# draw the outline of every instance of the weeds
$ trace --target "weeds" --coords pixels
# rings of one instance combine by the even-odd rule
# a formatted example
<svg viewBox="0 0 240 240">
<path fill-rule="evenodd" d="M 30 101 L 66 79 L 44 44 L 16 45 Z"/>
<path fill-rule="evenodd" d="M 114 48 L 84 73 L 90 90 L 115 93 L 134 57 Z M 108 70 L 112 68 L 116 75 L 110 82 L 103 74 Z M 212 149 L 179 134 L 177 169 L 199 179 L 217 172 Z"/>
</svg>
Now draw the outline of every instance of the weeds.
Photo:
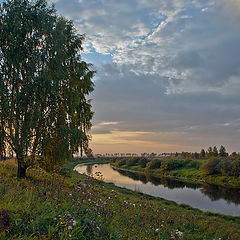
<svg viewBox="0 0 240 240">
<path fill-rule="evenodd" d="M 191 208 L 185 208 L 168 201 L 158 199 L 116 187 L 111 184 L 107 184 L 100 182 L 88 177 L 82 176 L 72 171 L 68 171 L 68 176 L 55 173 L 50 174 L 38 169 L 32 169 L 28 173 L 28 178 L 20 181 L 14 176 L 15 169 L 0 165 L 0 239 L 16 239 L 20 240 L 41 239 L 45 240 L 58 239 L 64 240 L 71 239 L 110 239 L 114 240 L 123 239 L 168 239 L 200 240 L 207 239 L 235 240 L 239 239 L 240 233 L 240 219 L 223 217 L 219 215 L 207 215 Z"/>
</svg>

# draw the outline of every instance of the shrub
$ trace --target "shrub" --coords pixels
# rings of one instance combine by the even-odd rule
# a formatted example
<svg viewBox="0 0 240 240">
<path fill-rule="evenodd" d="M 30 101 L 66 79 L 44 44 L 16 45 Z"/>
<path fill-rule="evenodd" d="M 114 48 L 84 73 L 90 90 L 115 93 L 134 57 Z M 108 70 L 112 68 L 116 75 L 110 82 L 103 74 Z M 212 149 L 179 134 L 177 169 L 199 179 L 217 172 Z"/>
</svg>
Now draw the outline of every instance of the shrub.
<svg viewBox="0 0 240 240">
<path fill-rule="evenodd" d="M 185 160 L 185 164 L 184 164 L 186 168 L 191 168 L 200 169 L 200 168 L 202 164 L 201 162 L 192 160 Z"/>
<path fill-rule="evenodd" d="M 235 159 L 237 160 L 232 160 L 232 164 L 231 173 L 232 176 L 238 176 L 236 177 L 240 176 L 240 159 Z"/>
<path fill-rule="evenodd" d="M 139 158 L 128 158 L 126 161 L 126 165 L 129 166 L 134 166 L 138 164 Z"/>
<path fill-rule="evenodd" d="M 139 165 L 143 168 L 145 168 L 147 164 L 148 163 L 151 161 L 145 158 L 139 158 L 139 162 L 138 160 Z"/>
<path fill-rule="evenodd" d="M 162 164 L 162 160 L 158 159 L 153 159 L 155 160 L 150 160 L 152 161 L 148 162 L 146 167 L 149 169 L 156 169 L 160 168 Z"/>
<path fill-rule="evenodd" d="M 220 173 L 220 164 L 221 160 L 217 158 L 212 158 L 204 162 L 200 168 L 201 172 L 205 175 L 209 175 L 216 174 Z"/>
<path fill-rule="evenodd" d="M 122 167 L 120 166 L 126 165 L 126 158 L 125 158 L 118 160 L 116 163 L 117 167 Z"/>
<path fill-rule="evenodd" d="M 227 176 L 236 176 L 236 177 L 240 176 L 240 160 L 238 159 L 222 159 L 220 163 L 220 170 L 222 175 Z"/>
<path fill-rule="evenodd" d="M 162 165 L 162 169 L 166 171 L 169 171 L 179 169 L 184 167 L 185 165 L 185 160 L 173 159 L 169 159 L 165 161 L 164 161 Z"/>
<path fill-rule="evenodd" d="M 224 159 L 226 160 L 221 160 L 219 164 L 219 168 L 220 168 L 221 175 L 227 176 L 231 175 L 232 163 L 229 159 Z"/>
</svg>

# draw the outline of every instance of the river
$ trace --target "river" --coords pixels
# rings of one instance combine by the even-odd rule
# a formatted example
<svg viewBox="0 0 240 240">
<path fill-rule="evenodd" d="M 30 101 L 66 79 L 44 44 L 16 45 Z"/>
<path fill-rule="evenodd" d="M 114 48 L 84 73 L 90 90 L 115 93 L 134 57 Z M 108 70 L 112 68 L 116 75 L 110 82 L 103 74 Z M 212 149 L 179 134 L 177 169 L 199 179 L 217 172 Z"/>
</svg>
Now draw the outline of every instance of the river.
<svg viewBox="0 0 240 240">
<path fill-rule="evenodd" d="M 84 174 L 109 183 L 113 183 L 117 186 L 122 187 L 139 192 L 173 201 L 179 204 L 185 204 L 198 209 L 215 213 L 219 213 L 227 215 L 240 216 L 240 189 L 223 187 L 210 184 L 193 184 L 167 178 L 158 178 L 141 174 L 134 173 L 126 171 L 118 170 L 113 169 L 109 164 L 94 164 L 90 165 L 77 165 L 75 168 L 79 173 Z"/>
</svg>

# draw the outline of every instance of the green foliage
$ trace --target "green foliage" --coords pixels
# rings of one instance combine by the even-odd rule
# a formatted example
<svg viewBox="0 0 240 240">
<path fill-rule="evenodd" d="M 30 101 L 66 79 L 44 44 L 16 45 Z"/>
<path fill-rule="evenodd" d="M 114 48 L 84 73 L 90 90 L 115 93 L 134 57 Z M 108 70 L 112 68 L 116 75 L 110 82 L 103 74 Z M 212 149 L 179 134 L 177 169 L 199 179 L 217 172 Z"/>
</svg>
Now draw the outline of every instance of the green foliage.
<svg viewBox="0 0 240 240">
<path fill-rule="evenodd" d="M 151 170 L 155 169 L 159 169 L 161 166 L 163 161 L 160 159 L 154 159 L 150 161 L 146 166 L 146 168 Z"/>
<path fill-rule="evenodd" d="M 149 160 L 143 157 L 127 157 L 125 158 L 111 158 L 110 160 L 112 164 L 113 165 L 117 167 L 123 167 L 121 166 L 130 167 L 136 166 L 136 167 L 140 166 L 141 168 L 145 168 L 147 164 L 149 161 Z"/>
<path fill-rule="evenodd" d="M 175 159 L 170 159 L 163 161 L 161 168 L 165 171 L 169 171 L 183 168 L 185 166 L 186 162 L 185 160 Z"/>
<path fill-rule="evenodd" d="M 228 155 L 227 151 L 226 153 L 226 148 L 225 147 L 221 145 L 219 151 L 219 156 L 222 157 L 227 157 Z"/>
<path fill-rule="evenodd" d="M 145 195 L 136 193 L 126 189 L 118 188 L 111 184 L 102 183 L 75 173 L 71 172 L 70 177 L 63 177 L 55 173 L 51 174 L 35 169 L 31 169 L 27 179 L 18 180 L 12 176 L 5 176 L 6 172 L 13 174 L 17 171 L 9 168 L 5 170 L 6 165 L 0 165 L 0 175 L 2 180 L 0 187 L 0 224 L 4 225 L 4 229 L 0 231 L 0 239 L 12 240 L 13 239 L 41 239 L 45 240 L 56 239 L 68 240 L 73 239 L 169 239 L 187 239 L 191 240 L 214 239 L 228 240 L 230 236 L 231 240 L 238 240 L 240 233 L 239 226 L 240 222 L 238 218 L 223 216 L 215 214 L 205 213 L 185 205 L 178 205 L 170 201 L 163 200 Z"/>
<path fill-rule="evenodd" d="M 118 167 L 122 167 L 120 166 L 126 165 L 127 161 L 127 159 L 125 158 L 123 158 L 121 159 L 117 161 L 116 162 L 116 166 Z"/>
<path fill-rule="evenodd" d="M 46 0 L 29 1 L 7 0 L 1 4 L 0 13 L 0 127 L 1 137 L 0 152 L 2 156 L 3 145 L 13 148 L 18 160 L 18 177 L 24 177 L 26 168 L 38 159 L 45 160 L 47 164 L 56 163 L 56 155 L 61 163 L 78 150 L 87 151 L 90 138 L 88 132 L 91 127 L 91 121 L 93 114 L 91 110 L 91 102 L 86 97 L 93 89 L 92 78 L 95 72 L 90 70 L 90 65 L 81 60 L 80 53 L 84 36 L 77 34 L 72 22 L 57 16 L 55 9 L 47 6 Z M 61 144 L 63 154 L 59 154 L 59 144 Z"/>
<path fill-rule="evenodd" d="M 239 177 L 240 175 L 240 158 L 236 159 L 233 159 L 231 162 L 231 174 L 229 175 Z"/>
<path fill-rule="evenodd" d="M 233 176 L 237 177 L 240 176 L 240 159 L 238 158 L 213 158 L 203 162 L 205 163 L 201 166 L 201 170 L 203 174 L 208 175 L 219 174 L 223 176 Z"/>
<path fill-rule="evenodd" d="M 206 153 L 207 158 L 210 158 L 214 156 L 213 149 L 212 147 L 209 147 Z"/>
<path fill-rule="evenodd" d="M 47 139 L 44 147 L 43 160 L 40 166 L 49 171 L 51 171 L 58 166 L 62 165 L 65 161 L 71 157 L 68 151 L 63 151 L 63 149 L 67 149 L 68 148 L 68 144 L 67 146 L 65 139 L 58 135 L 54 135 L 56 136 L 51 136 L 51 138 Z"/>
<path fill-rule="evenodd" d="M 216 157 L 218 156 L 218 150 L 216 146 L 214 146 L 213 149 L 213 156 Z"/>
<path fill-rule="evenodd" d="M 206 153 L 204 149 L 202 149 L 200 153 L 200 156 L 199 157 L 203 159 L 206 157 Z"/>
<path fill-rule="evenodd" d="M 221 160 L 217 158 L 212 158 L 208 160 L 203 163 L 201 167 L 201 170 L 204 175 L 209 175 L 216 174 L 220 173 L 220 164 Z"/>
<path fill-rule="evenodd" d="M 128 167 L 139 166 L 146 169 L 147 170 L 151 170 L 158 169 L 166 171 L 170 171 L 183 168 L 192 168 L 199 169 L 202 163 L 200 161 L 187 159 L 175 159 L 171 158 L 167 159 L 154 159 L 150 160 L 146 158 L 140 157 L 136 157 L 134 158 L 128 158 L 114 159 L 111 163 L 116 166 L 119 167 L 124 166 L 128 168 Z"/>
<path fill-rule="evenodd" d="M 138 162 L 141 168 L 145 168 L 146 166 L 146 165 L 151 161 L 146 158 L 142 157 L 140 158 L 139 158 Z"/>
<path fill-rule="evenodd" d="M 188 159 L 184 161 L 184 168 L 193 168 L 198 170 L 202 164 L 202 162 L 197 160 L 194 160 Z"/>
<path fill-rule="evenodd" d="M 129 166 L 134 166 L 138 164 L 139 160 L 137 157 L 130 157 L 132 158 L 128 158 L 126 162 L 126 166 L 131 167 Z"/>
</svg>

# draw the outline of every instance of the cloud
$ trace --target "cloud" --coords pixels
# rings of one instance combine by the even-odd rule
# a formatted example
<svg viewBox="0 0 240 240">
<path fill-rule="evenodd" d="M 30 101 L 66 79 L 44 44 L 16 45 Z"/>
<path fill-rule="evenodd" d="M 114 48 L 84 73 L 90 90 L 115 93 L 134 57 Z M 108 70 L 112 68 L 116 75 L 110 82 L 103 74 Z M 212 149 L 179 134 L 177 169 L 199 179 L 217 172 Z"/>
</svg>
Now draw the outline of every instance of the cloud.
<svg viewBox="0 0 240 240">
<path fill-rule="evenodd" d="M 240 99 L 239 95 L 240 85 L 240 50 L 239 46 L 240 38 L 239 24 L 240 16 L 240 2 L 236 0 L 170 0 L 125 0 L 121 1 L 113 0 L 83 0 L 79 1 L 73 0 L 66 1 L 58 0 L 56 6 L 60 13 L 73 20 L 80 33 L 88 33 L 85 44 L 86 60 L 91 52 L 91 60 L 94 54 L 98 56 L 95 93 L 92 95 L 95 114 L 94 119 L 94 127 L 92 131 L 96 149 L 104 148 L 106 142 L 128 149 L 124 141 L 128 141 L 132 148 L 137 145 L 151 149 L 161 149 L 169 144 L 169 149 L 196 149 L 204 145 L 226 144 L 233 150 L 238 151 L 239 142 L 240 114 L 239 109 Z M 100 56 L 106 56 L 101 59 L 108 59 L 107 63 L 99 64 Z M 110 140 L 104 142 L 104 136 Z"/>
<path fill-rule="evenodd" d="M 223 4 L 226 11 L 227 10 L 231 15 L 234 14 L 236 16 L 240 16 L 240 1 L 238 0 L 220 0 L 220 4 Z"/>
<path fill-rule="evenodd" d="M 131 72 L 131 66 L 127 66 L 120 68 L 117 64 L 108 65 L 103 66 L 102 70 L 99 72 L 100 80 L 96 82 L 96 89 L 93 98 L 98 100 L 94 103 L 95 113 L 95 119 L 103 121 L 106 120 L 119 123 L 112 125 L 105 125 L 99 124 L 92 132 L 94 141 L 105 135 L 110 141 L 113 137 L 117 142 L 121 135 L 115 133 L 120 132 L 138 132 L 130 138 L 123 138 L 115 145 L 119 144 L 123 147 L 124 140 L 128 142 L 131 146 L 138 143 L 134 140 L 144 142 L 147 148 L 151 146 L 153 150 L 157 151 L 164 150 L 160 146 L 165 143 L 169 144 L 169 150 L 175 147 L 180 151 L 182 145 L 182 150 L 197 149 L 204 146 L 225 144 L 233 149 L 237 149 L 240 121 L 240 114 L 238 110 L 240 101 L 239 95 L 229 94 L 223 94 L 219 91 L 205 91 L 169 94 L 165 94 L 165 90 L 168 86 L 168 81 L 157 75 L 145 74 L 138 74 Z M 138 149 L 135 145 L 134 149 Z"/>
</svg>

